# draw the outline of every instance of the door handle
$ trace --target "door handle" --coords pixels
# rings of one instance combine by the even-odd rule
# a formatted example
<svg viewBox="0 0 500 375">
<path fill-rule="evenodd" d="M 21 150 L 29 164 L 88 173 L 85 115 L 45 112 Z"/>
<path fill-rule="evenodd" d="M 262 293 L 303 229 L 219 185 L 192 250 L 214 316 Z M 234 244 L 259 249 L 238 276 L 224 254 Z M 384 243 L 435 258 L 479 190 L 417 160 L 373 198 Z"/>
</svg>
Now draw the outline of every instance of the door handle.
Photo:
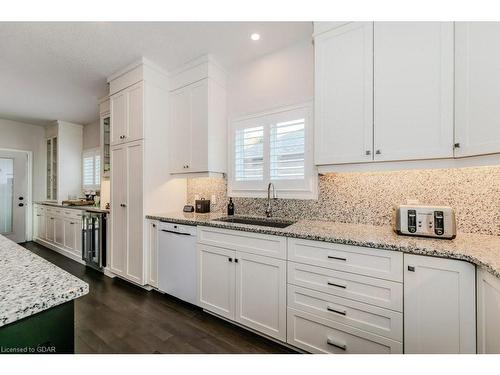
<svg viewBox="0 0 500 375">
<path fill-rule="evenodd" d="M 175 234 L 182 235 L 190 235 L 190 233 L 185 233 L 179 232 L 163 229 L 160 230 L 163 232 Z"/>
<path fill-rule="evenodd" d="M 345 258 L 332 256 L 328 255 L 327 258 L 330 259 L 338 260 L 343 261 L 347 261 L 347 259 Z"/>
<path fill-rule="evenodd" d="M 24 203 L 19 203 L 18 205 L 19 207 L 23 207 L 24 205 Z"/>
<path fill-rule="evenodd" d="M 331 286 L 334 286 L 339 288 L 346 289 L 347 286 L 345 285 L 338 284 L 328 281 L 327 280 L 327 284 Z"/>
<path fill-rule="evenodd" d="M 329 306 L 327 306 L 327 310 L 334 313 L 342 315 L 346 316 L 344 315 L 346 315 L 346 311 L 344 310 L 342 311 L 334 309 Z"/>
<path fill-rule="evenodd" d="M 347 348 L 346 344 L 345 343 L 341 343 L 336 340 L 332 338 L 328 338 L 327 340 L 327 344 L 335 347 L 345 351 Z"/>
<path fill-rule="evenodd" d="M 24 197 L 22 196 L 18 197 L 18 199 L 22 201 L 23 199 L 24 201 Z"/>
</svg>

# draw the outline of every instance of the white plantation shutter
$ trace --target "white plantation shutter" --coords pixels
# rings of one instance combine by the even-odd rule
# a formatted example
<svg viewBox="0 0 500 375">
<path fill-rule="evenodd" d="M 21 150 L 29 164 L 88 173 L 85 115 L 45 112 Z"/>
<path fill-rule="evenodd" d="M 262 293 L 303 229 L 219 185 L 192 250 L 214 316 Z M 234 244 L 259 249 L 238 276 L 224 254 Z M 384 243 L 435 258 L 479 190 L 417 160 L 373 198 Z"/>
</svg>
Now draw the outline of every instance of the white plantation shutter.
<svg viewBox="0 0 500 375">
<path fill-rule="evenodd" d="M 99 189 L 100 185 L 100 174 L 101 170 L 100 161 L 100 151 L 97 147 L 96 149 L 83 150 L 82 163 L 83 161 L 82 170 L 82 181 L 83 189 Z"/>
<path fill-rule="evenodd" d="M 278 196 L 290 198 L 317 199 L 317 174 L 313 164 L 312 147 L 312 126 L 311 119 L 312 105 L 308 103 L 304 105 L 279 109 L 271 112 L 246 117 L 230 124 L 231 134 L 230 153 L 231 157 L 228 184 L 228 193 L 233 196 L 250 197 L 266 197 L 267 186 L 269 182 L 273 182 L 278 192 Z"/>
<path fill-rule="evenodd" d="M 301 118 L 293 120 L 279 123 L 271 125 L 270 154 L 270 176 L 271 180 L 301 180 L 305 178 L 305 119 Z"/>
<path fill-rule="evenodd" d="M 237 128 L 235 136 L 235 144 L 234 148 L 235 152 L 234 158 L 235 172 L 235 177 L 236 181 L 262 181 L 264 177 L 264 127 L 262 126 L 255 127 L 238 129 Z"/>
</svg>

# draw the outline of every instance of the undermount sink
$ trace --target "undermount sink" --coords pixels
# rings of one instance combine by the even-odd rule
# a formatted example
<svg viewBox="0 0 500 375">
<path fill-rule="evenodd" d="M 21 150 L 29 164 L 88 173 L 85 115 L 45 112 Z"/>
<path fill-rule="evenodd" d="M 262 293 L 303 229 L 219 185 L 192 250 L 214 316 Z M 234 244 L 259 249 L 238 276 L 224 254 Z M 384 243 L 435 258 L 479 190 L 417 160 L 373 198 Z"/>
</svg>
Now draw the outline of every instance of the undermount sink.
<svg viewBox="0 0 500 375">
<path fill-rule="evenodd" d="M 242 224 L 271 227 L 280 228 L 284 228 L 289 226 L 295 223 L 295 221 L 284 220 L 280 219 L 253 218 L 245 217 L 225 217 L 215 220 L 218 221 Z"/>
</svg>

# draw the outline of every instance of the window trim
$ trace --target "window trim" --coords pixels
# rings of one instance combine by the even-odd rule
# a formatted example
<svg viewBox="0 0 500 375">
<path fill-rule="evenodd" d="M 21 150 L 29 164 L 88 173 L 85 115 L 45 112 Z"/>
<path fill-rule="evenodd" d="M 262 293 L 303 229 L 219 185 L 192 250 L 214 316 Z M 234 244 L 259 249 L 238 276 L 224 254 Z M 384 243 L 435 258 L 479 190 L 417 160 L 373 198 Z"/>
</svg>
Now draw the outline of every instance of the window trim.
<svg viewBox="0 0 500 375">
<path fill-rule="evenodd" d="M 279 198 L 296 199 L 318 199 L 318 175 L 317 168 L 314 164 L 313 139 L 314 122 L 313 119 L 313 103 L 310 101 L 304 103 L 293 105 L 280 107 L 257 113 L 231 119 L 228 123 L 228 177 L 227 192 L 228 196 L 254 198 L 263 198 L 267 197 L 267 186 L 269 182 L 273 182 Z M 299 186 L 294 182 L 298 180 L 284 180 L 270 181 L 270 124 L 264 125 L 264 177 L 262 181 L 235 181 L 235 139 L 236 129 L 245 127 L 256 126 L 255 120 L 262 117 L 272 118 L 273 117 L 279 117 L 282 113 L 294 111 L 295 110 L 305 110 L 305 134 L 304 157 L 305 162 L 304 167 L 304 183 Z"/>
<path fill-rule="evenodd" d="M 82 168 L 82 190 L 93 190 L 97 191 L 100 190 L 100 183 L 102 178 L 101 173 L 101 162 L 102 164 L 101 156 L 101 152 L 99 147 L 94 148 L 84 149 L 82 152 L 82 162 L 81 160 Z M 84 182 L 85 173 L 84 168 L 84 162 L 85 158 L 90 156 L 94 157 L 93 158 L 93 185 L 85 185 Z M 98 170 L 96 169 L 95 160 L 98 156 L 100 161 Z M 96 184 L 96 176 L 99 175 L 99 184 Z"/>
</svg>

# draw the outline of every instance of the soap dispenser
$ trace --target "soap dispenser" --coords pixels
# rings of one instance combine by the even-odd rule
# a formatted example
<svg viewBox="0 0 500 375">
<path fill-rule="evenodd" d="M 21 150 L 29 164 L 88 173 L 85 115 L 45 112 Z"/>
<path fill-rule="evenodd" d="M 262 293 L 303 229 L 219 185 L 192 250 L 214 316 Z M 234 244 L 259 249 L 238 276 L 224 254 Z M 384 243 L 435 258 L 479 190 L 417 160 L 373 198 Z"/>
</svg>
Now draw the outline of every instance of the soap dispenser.
<svg viewBox="0 0 500 375">
<path fill-rule="evenodd" d="M 234 204 L 231 197 L 230 196 L 229 201 L 227 208 L 227 215 L 230 216 L 234 215 Z"/>
</svg>

